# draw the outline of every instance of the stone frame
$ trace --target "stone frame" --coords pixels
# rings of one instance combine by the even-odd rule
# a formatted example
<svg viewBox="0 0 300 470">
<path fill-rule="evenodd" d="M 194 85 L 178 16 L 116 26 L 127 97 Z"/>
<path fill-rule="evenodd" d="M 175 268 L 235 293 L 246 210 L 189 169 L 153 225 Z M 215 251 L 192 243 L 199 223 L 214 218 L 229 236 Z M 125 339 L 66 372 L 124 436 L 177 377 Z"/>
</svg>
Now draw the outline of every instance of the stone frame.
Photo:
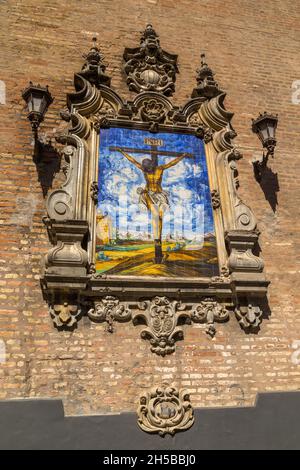
<svg viewBox="0 0 300 470">
<path fill-rule="evenodd" d="M 82 71 L 74 75 L 75 92 L 67 94 L 67 109 L 60 113 L 62 118 L 70 123 L 68 133 L 56 135 L 56 140 L 65 146 L 62 151 L 63 171 L 66 178 L 61 188 L 51 191 L 46 202 L 48 215 L 44 219 L 53 248 L 47 253 L 41 284 L 44 296 L 48 303 L 55 326 L 61 329 L 73 329 L 81 315 L 87 315 L 92 321 L 106 321 L 109 325 L 108 331 L 113 331 L 113 321 L 139 320 L 144 322 L 153 331 L 153 322 L 150 317 L 150 308 L 141 314 L 142 304 L 151 306 L 155 303 L 174 319 L 172 332 L 162 324 L 160 334 L 152 334 L 152 350 L 158 354 L 164 355 L 174 351 L 175 329 L 179 339 L 183 337 L 181 324 L 196 321 L 207 322 L 209 326 L 207 331 L 212 337 L 215 333 L 214 321 L 225 321 L 233 311 L 243 329 L 255 331 L 262 319 L 262 304 L 269 284 L 263 273 L 263 261 L 253 253 L 259 234 L 255 218 L 250 208 L 242 201 L 237 192 L 239 184 L 236 162 L 243 157 L 232 141 L 237 136 L 231 124 L 233 113 L 227 111 L 224 105 L 225 93 L 220 90 L 213 78 L 213 73 L 202 58 L 201 67 L 198 71 L 197 86 L 192 93 L 192 98 L 181 107 L 174 106 L 162 91 L 155 91 L 155 72 L 147 73 L 150 83 L 148 91 L 138 90 L 139 67 L 147 68 L 145 57 L 145 48 L 125 49 L 124 58 L 130 60 L 131 67 L 125 66 L 126 73 L 131 73 L 128 82 L 130 88 L 134 76 L 135 90 L 139 94 L 131 101 L 124 101 L 110 86 L 110 78 L 106 75 L 102 55 L 95 43 L 86 58 Z M 100 128 L 123 127 L 146 130 L 154 134 L 158 131 L 188 133 L 204 140 L 214 217 L 220 273 L 218 277 L 183 279 L 142 279 L 119 276 L 97 275 L 94 266 L 99 137 Z M 169 55 L 160 49 L 158 36 L 148 25 L 141 40 L 142 46 L 156 40 L 157 50 L 153 52 L 153 43 L 150 49 L 156 65 L 166 64 L 170 59 L 173 69 L 172 75 L 167 71 L 169 83 L 165 88 L 171 95 L 174 88 L 177 56 Z M 137 54 L 140 60 L 132 62 L 132 57 Z M 180 314 L 176 311 L 185 309 L 185 315 Z"/>
</svg>

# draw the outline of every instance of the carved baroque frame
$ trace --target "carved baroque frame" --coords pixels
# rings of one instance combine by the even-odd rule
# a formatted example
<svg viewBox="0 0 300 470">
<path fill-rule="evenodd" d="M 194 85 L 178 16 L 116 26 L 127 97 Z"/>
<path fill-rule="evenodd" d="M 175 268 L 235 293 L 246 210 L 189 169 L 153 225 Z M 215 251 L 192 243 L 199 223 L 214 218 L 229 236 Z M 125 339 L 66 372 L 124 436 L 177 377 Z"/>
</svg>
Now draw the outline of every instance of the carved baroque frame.
<svg viewBox="0 0 300 470">
<path fill-rule="evenodd" d="M 62 112 L 62 118 L 70 122 L 68 133 L 56 137 L 57 141 L 65 145 L 62 154 L 66 179 L 60 189 L 53 190 L 48 196 L 46 205 L 48 214 L 45 221 L 52 247 L 46 256 L 44 273 L 41 282 L 44 295 L 50 306 L 50 312 L 56 326 L 62 329 L 72 328 L 82 314 L 86 314 L 94 321 L 107 321 L 109 331 L 113 330 L 113 320 L 125 321 L 138 318 L 147 324 L 153 352 L 163 355 L 173 351 L 176 336 L 182 337 L 181 323 L 195 321 L 208 323 L 207 333 L 215 334 L 214 321 L 224 321 L 232 310 L 243 328 L 252 330 L 258 328 L 262 315 L 262 300 L 266 293 L 268 284 L 263 273 L 263 260 L 252 253 L 259 236 L 253 211 L 240 199 L 237 191 L 239 184 L 236 162 L 243 157 L 231 141 L 237 136 L 231 125 L 233 114 L 225 109 L 224 103 L 225 93 L 218 89 L 211 70 L 203 60 L 197 77 L 198 87 L 194 89 L 191 99 L 181 107 L 174 106 L 164 93 L 155 91 L 155 85 L 148 91 L 140 90 L 133 101 L 126 102 L 110 86 L 110 80 L 104 73 L 105 68 L 98 48 L 94 46 L 90 52 L 98 59 L 97 72 L 89 58 L 81 72 L 74 75 L 75 92 L 67 95 L 67 111 Z M 99 136 L 100 129 L 109 126 L 148 130 L 154 133 L 160 131 L 185 133 L 195 135 L 204 141 L 212 199 L 220 270 L 220 276 L 211 278 L 173 279 L 127 278 L 123 276 L 96 275 L 94 264 Z M 156 332 L 149 312 L 153 306 L 162 310 L 173 319 L 172 331 Z M 179 310 L 185 310 L 184 321 L 182 313 L 178 314 Z"/>
</svg>

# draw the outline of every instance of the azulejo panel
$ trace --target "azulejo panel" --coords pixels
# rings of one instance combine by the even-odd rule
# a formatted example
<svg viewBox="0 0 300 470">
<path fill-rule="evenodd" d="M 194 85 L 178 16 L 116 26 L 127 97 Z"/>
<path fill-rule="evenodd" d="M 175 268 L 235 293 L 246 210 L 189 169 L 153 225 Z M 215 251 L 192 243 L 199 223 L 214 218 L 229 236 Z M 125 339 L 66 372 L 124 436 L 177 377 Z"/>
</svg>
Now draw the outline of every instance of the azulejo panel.
<svg viewBox="0 0 300 470">
<path fill-rule="evenodd" d="M 52 246 L 47 254 L 41 283 L 55 326 L 59 329 L 73 329 L 81 317 L 86 315 L 91 321 L 106 322 L 108 333 L 117 330 L 112 323 L 130 321 L 147 325 L 141 332 L 144 339 L 149 339 L 151 351 L 162 356 L 174 352 L 176 339 L 183 339 L 183 325 L 192 322 L 207 323 L 207 333 L 212 337 L 216 332 L 215 323 L 224 321 L 234 314 L 243 329 L 256 332 L 264 314 L 263 304 L 268 284 L 263 272 L 263 261 L 254 254 L 259 234 L 252 210 L 239 198 L 237 161 L 243 157 L 232 141 L 236 136 L 231 124 L 233 114 L 225 109 L 224 101 L 226 94 L 219 89 L 213 73 L 203 56 L 192 96 L 182 107 L 176 106 L 167 98 L 174 92 L 177 69 L 177 56 L 169 54 L 160 47 L 159 38 L 149 24 L 143 35 L 140 47 L 125 50 L 125 68 L 128 86 L 138 94 L 132 101 L 125 101 L 113 90 L 103 62 L 103 57 L 95 43 L 92 48 L 81 71 L 74 78 L 75 91 L 67 96 L 67 109 L 61 115 L 70 125 L 68 132 L 57 136 L 57 141 L 65 146 L 62 151 L 64 182 L 61 188 L 50 193 L 47 199 L 48 216 L 44 219 Z"/>
<path fill-rule="evenodd" d="M 203 142 L 193 135 L 165 132 L 161 132 L 154 135 L 147 131 L 119 128 L 111 128 L 100 130 L 99 172 L 98 177 L 99 184 L 96 233 L 96 256 L 95 263 L 97 273 L 110 275 L 188 278 L 193 277 L 211 277 L 219 274 L 214 222 Z"/>
</svg>

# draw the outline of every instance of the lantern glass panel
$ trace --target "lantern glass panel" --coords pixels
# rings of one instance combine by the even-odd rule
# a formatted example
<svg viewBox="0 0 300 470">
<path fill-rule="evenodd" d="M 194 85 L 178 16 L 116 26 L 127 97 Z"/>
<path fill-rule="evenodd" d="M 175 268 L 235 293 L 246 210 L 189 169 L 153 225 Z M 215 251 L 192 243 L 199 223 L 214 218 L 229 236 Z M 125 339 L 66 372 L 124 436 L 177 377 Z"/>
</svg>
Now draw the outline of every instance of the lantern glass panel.
<svg viewBox="0 0 300 470">
<path fill-rule="evenodd" d="M 260 125 L 260 133 L 262 142 L 264 142 L 267 138 L 268 140 L 269 135 L 268 128 L 267 124 L 265 122 Z"/>
<path fill-rule="evenodd" d="M 46 113 L 46 112 L 48 104 L 48 102 L 45 96 L 44 95 L 41 102 L 40 111 L 43 115 Z"/>
<path fill-rule="evenodd" d="M 39 112 L 39 114 L 42 110 L 42 105 L 41 107 L 42 100 L 40 96 L 34 96 L 32 101 L 33 103 L 33 107 L 32 111 Z"/>
<path fill-rule="evenodd" d="M 269 137 L 274 138 L 275 136 L 275 127 L 274 122 L 270 121 L 268 124 Z"/>
<path fill-rule="evenodd" d="M 27 99 L 28 111 L 31 112 L 33 111 L 33 97 L 31 93 L 30 96 L 28 100 Z"/>
</svg>

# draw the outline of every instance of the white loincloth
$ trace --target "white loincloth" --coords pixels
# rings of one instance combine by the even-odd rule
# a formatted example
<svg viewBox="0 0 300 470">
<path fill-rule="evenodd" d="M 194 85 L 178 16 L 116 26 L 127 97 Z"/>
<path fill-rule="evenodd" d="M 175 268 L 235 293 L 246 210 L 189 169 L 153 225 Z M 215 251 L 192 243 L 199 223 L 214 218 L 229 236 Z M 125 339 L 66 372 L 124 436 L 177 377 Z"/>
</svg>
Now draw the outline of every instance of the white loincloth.
<svg viewBox="0 0 300 470">
<path fill-rule="evenodd" d="M 168 194 L 166 191 L 156 192 L 139 187 L 138 189 L 137 187 L 137 192 L 139 195 L 139 203 L 142 204 L 148 208 L 147 201 L 144 195 L 148 195 L 149 198 L 155 206 L 159 209 L 165 210 L 169 208 L 170 207 L 169 203 Z"/>
</svg>

